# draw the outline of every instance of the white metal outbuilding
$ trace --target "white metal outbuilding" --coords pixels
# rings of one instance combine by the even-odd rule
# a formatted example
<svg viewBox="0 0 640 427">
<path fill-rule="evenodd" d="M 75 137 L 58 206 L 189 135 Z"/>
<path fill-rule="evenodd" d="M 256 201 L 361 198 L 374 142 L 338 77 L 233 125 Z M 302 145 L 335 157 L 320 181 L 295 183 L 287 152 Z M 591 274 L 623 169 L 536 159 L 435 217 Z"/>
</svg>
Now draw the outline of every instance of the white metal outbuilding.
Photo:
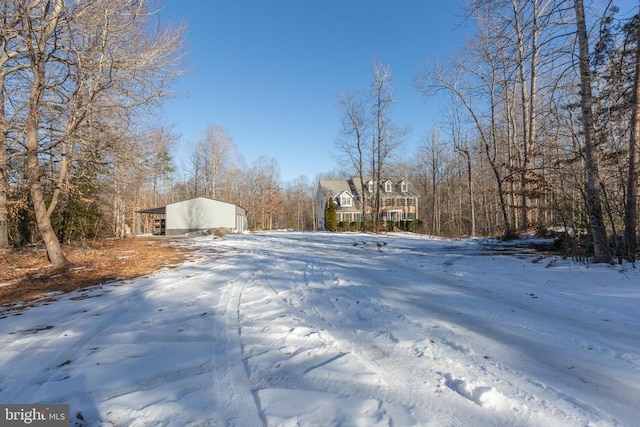
<svg viewBox="0 0 640 427">
<path fill-rule="evenodd" d="M 163 230 L 162 234 L 171 235 L 178 235 L 192 232 L 214 230 L 222 230 L 240 233 L 247 230 L 247 224 L 246 209 L 230 203 L 203 197 L 194 198 L 169 204 L 162 208 L 156 208 L 139 211 L 141 213 L 146 213 L 162 217 Z"/>
</svg>

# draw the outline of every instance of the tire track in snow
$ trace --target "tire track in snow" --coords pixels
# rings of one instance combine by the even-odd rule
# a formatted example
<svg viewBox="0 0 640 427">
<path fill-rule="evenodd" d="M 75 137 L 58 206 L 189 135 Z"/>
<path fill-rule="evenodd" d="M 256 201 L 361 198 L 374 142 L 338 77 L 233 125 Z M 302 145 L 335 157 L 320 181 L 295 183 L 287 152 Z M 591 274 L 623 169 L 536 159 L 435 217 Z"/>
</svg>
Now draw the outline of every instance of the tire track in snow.
<svg viewBox="0 0 640 427">
<path fill-rule="evenodd" d="M 352 367 L 357 357 L 344 352 L 329 332 L 309 322 L 304 317 L 304 313 L 296 313 L 296 307 L 291 304 L 292 300 L 274 288 L 265 274 L 260 274 L 247 287 L 247 302 L 241 306 L 243 335 L 247 350 L 247 363 L 250 368 L 250 380 L 257 393 L 268 392 L 269 389 L 284 389 L 330 393 L 341 396 L 346 394 L 363 398 L 378 400 L 382 383 L 379 379 L 374 378 L 375 372 L 367 369 L 366 364 L 360 363 L 361 367 L 355 379 L 353 373 L 344 373 L 341 369 L 344 363 Z M 350 357 L 354 360 L 342 360 Z"/>
<path fill-rule="evenodd" d="M 283 255 L 273 250 L 274 264 L 282 265 L 283 273 L 299 272 L 291 278 L 289 286 L 279 283 L 282 294 L 270 283 L 271 288 L 290 308 L 295 308 L 307 315 L 306 321 L 328 331 L 345 352 L 357 355 L 370 368 L 379 372 L 389 388 L 371 396 L 388 401 L 423 408 L 448 425 L 476 424 L 481 420 L 494 424 L 500 420 L 507 424 L 511 423 L 513 411 L 529 411 L 526 402 L 532 403 L 533 395 L 525 392 L 524 402 L 513 401 L 482 381 L 482 377 L 491 384 L 499 377 L 487 376 L 483 366 L 495 363 L 486 359 L 466 336 L 460 336 L 446 323 L 457 324 L 456 314 L 437 309 L 436 313 L 445 314 L 444 323 L 439 320 L 441 316 L 429 316 L 429 327 L 402 314 L 393 313 L 393 308 L 371 296 L 369 292 L 387 288 L 384 274 L 376 273 L 383 264 L 382 270 L 395 271 L 400 265 L 386 265 L 389 260 L 385 253 L 372 252 L 374 258 L 359 265 L 348 265 L 348 253 L 359 253 L 357 262 L 362 262 L 363 247 L 342 246 L 338 253 L 333 246 L 328 251 L 318 244 L 312 244 L 314 257 L 310 257 L 305 248 L 297 253 L 290 251 L 292 242 L 283 237 L 276 247 L 289 248 Z M 451 351 L 433 350 L 434 340 L 428 347 L 438 354 L 459 353 L 460 357 L 454 360 L 438 357 L 424 366 L 425 374 L 415 372 L 417 359 L 398 343 L 394 334 L 407 328 L 416 329 L 415 336 L 438 336 L 437 343 L 448 347 Z M 342 273 L 355 266 L 358 270 L 358 282 L 343 289 Z M 472 403 L 464 413 L 451 413 L 450 405 L 460 397 Z M 377 329 L 371 329 L 370 321 L 378 318 L 390 321 L 389 325 L 378 324 Z M 325 311 L 328 297 L 336 299 L 333 310 Z M 429 277 L 450 281 L 446 274 L 429 273 Z M 552 412 L 568 420 L 563 410 L 558 407 Z M 464 375 L 470 371 L 479 373 L 468 379 Z M 436 380 L 435 388 L 433 381 L 427 382 L 432 377 Z M 352 281 L 354 276 L 350 274 L 347 280 Z M 360 318 L 352 318 L 354 311 Z M 438 394 L 446 390 L 451 393 Z M 419 348 L 411 348 L 415 353 Z M 319 267 L 319 273 L 313 272 Z"/>
<path fill-rule="evenodd" d="M 562 420 L 569 425 L 583 425 L 588 419 L 603 419 L 591 410 L 572 412 L 580 403 L 569 400 L 555 388 L 529 381 L 532 388 L 518 381 L 522 376 L 501 363 L 503 352 L 511 351 L 485 341 L 485 337 L 495 340 L 499 339 L 481 324 L 474 323 L 475 306 L 466 313 L 457 313 L 457 295 L 491 303 L 494 297 L 481 287 L 477 290 L 445 271 L 433 270 L 433 264 L 425 270 L 416 266 L 396 284 L 393 274 L 411 266 L 409 259 L 422 254 L 390 245 L 378 252 L 374 240 L 353 246 L 348 238 L 342 245 L 335 239 L 325 245 L 323 236 L 301 236 L 285 234 L 256 237 L 257 245 L 251 248 L 250 253 L 272 257 L 271 264 L 260 273 L 273 277 L 275 286 L 271 287 L 288 311 L 309 325 L 332 336 L 342 352 L 357 356 L 380 375 L 386 382 L 405 390 L 407 382 L 413 385 L 403 402 L 398 395 L 390 395 L 388 389 L 365 391 L 365 396 L 409 406 L 416 402 L 416 406 L 435 413 L 430 407 L 449 414 L 452 407 L 465 408 L 462 412 L 466 422 L 473 416 L 473 424 L 513 424 L 514 419 L 523 424 L 522 415 L 509 418 L 509 411 L 522 409 L 527 412 L 525 425 L 549 425 L 550 417 L 556 421 Z M 284 378 L 272 384 L 298 388 L 316 385 L 325 391 L 335 389 L 335 383 L 322 383 L 311 378 L 302 383 Z M 436 342 L 408 340 L 410 348 L 402 341 L 406 327 L 409 335 L 435 338 Z M 494 409 L 483 402 L 485 396 L 499 402 L 500 408 Z M 496 384 L 508 393 L 495 395 L 491 386 Z M 448 417 L 441 417 L 444 425 L 457 424 Z M 424 283 L 428 287 L 423 291 L 410 281 Z M 412 384 L 422 379 L 430 380 L 431 384 Z M 511 398 L 516 399 L 517 407 L 509 408 Z M 341 300 L 332 307 L 330 302 L 336 297 Z M 434 379 L 440 392 L 434 395 Z M 430 399 L 436 402 L 423 404 L 419 401 Z M 441 252 L 435 251 L 429 255 L 437 258 Z M 492 359 L 482 360 L 488 353 Z M 412 359 L 407 354 L 416 351 Z M 402 366 L 412 362 L 414 367 Z M 387 298 L 394 300 L 389 306 Z M 420 359 L 424 355 L 433 357 Z"/>
<path fill-rule="evenodd" d="M 300 389 L 344 395 L 348 387 L 352 395 L 372 399 L 379 399 L 380 381 L 373 384 L 359 383 L 354 387 L 342 378 L 321 378 L 311 373 L 343 358 L 347 353 L 340 351 L 339 346 L 330 333 L 305 320 L 305 313 L 293 305 L 304 300 L 304 291 L 295 284 L 298 277 L 302 278 L 302 272 L 297 271 L 297 266 L 304 268 L 307 264 L 296 264 L 292 269 L 291 264 L 296 262 L 296 257 L 274 253 L 281 248 L 289 249 L 290 242 L 284 242 L 280 239 L 269 236 L 268 249 L 253 249 L 251 255 L 267 261 L 247 287 L 251 292 L 247 302 L 241 309 L 243 322 L 241 322 L 247 344 L 251 346 L 247 355 L 247 363 L 254 368 L 250 375 L 250 379 L 257 392 L 271 388 Z M 272 284 L 267 275 L 274 272 L 274 267 L 281 264 L 287 265 L 286 273 L 275 275 L 279 277 L 291 277 L 292 288 L 278 291 Z M 258 360 L 264 357 L 278 362 L 275 367 Z M 287 367 L 285 374 L 278 367 Z"/>
<path fill-rule="evenodd" d="M 216 360 L 223 368 L 223 375 L 222 382 L 217 386 L 218 390 L 216 394 L 228 396 L 227 405 L 228 414 L 227 419 L 228 425 L 247 426 L 257 426 L 266 424 L 259 414 L 259 401 L 251 389 L 246 364 L 243 357 L 239 323 L 240 305 L 243 291 L 252 274 L 248 272 L 243 272 L 227 284 L 222 291 L 217 310 L 220 314 L 226 328 L 226 344 L 223 352 L 217 353 Z"/>
<path fill-rule="evenodd" d="M 328 319 L 314 306 L 308 302 L 302 304 L 305 292 L 303 288 L 309 288 L 312 282 L 308 274 L 309 270 L 314 268 L 318 265 L 317 261 L 307 262 L 302 273 L 298 272 L 297 277 L 291 279 L 292 289 L 300 300 L 294 302 L 291 297 L 282 295 L 270 282 L 266 272 L 262 271 L 262 276 L 274 295 L 281 300 L 288 306 L 301 309 L 306 306 L 310 308 L 303 310 L 303 316 L 309 316 L 313 319 L 306 318 L 307 322 L 331 335 L 333 339 L 344 354 L 350 354 L 356 356 L 367 368 L 376 373 L 381 378 L 383 386 L 360 388 L 350 391 L 353 395 L 357 395 L 407 407 L 416 407 L 426 411 L 442 426 L 461 426 L 477 424 L 477 419 L 472 422 L 461 414 L 455 414 L 446 408 L 436 404 L 437 398 L 432 387 L 427 382 L 407 375 L 400 365 L 396 364 L 393 357 L 382 350 L 383 346 L 378 346 L 374 338 L 373 342 L 370 335 L 360 334 L 356 331 Z M 314 381 L 322 386 L 319 391 L 345 392 L 344 384 L 339 384 L 335 387 L 331 387 L 334 383 L 325 381 Z M 313 253 L 325 252 L 317 250 Z M 335 256 L 326 252 L 325 255 Z M 302 382 L 297 378 L 296 383 Z"/>
</svg>

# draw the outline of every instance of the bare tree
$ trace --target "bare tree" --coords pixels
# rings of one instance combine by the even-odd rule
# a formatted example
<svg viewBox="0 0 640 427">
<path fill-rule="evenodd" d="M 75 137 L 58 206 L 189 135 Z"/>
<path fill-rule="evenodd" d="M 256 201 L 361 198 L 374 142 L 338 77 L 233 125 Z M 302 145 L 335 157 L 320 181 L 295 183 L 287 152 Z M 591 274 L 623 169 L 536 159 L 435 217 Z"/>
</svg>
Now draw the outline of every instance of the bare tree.
<svg viewBox="0 0 640 427">
<path fill-rule="evenodd" d="M 160 199 L 160 186 L 163 189 L 162 194 L 166 194 L 167 188 L 167 180 L 174 171 L 173 158 L 171 153 L 175 150 L 175 146 L 177 139 L 177 135 L 173 134 L 170 129 L 162 127 L 156 127 L 151 129 L 143 137 L 145 144 L 141 147 L 143 151 L 139 153 L 140 156 L 144 155 L 145 159 L 144 169 L 149 172 L 148 176 L 151 181 L 151 201 L 152 206 L 159 206 L 167 203 L 166 199 Z"/>
<path fill-rule="evenodd" d="M 402 144 L 408 129 L 398 129 L 391 119 L 392 106 L 395 101 L 393 95 L 392 74 L 390 65 L 384 64 L 377 58 L 373 63 L 373 79 L 371 83 L 372 115 L 373 131 L 371 149 L 371 175 L 375 185 L 373 199 L 373 223 L 374 231 L 378 231 L 378 223 L 381 209 L 380 202 L 380 194 L 383 177 L 386 171 L 385 169 L 392 156 Z"/>
<path fill-rule="evenodd" d="M 471 149 L 469 145 L 468 136 L 464 128 L 463 123 L 461 108 L 459 101 L 455 96 L 452 96 L 450 101 L 451 105 L 451 109 L 448 114 L 449 127 L 455 151 L 464 157 L 466 167 L 467 189 L 469 211 L 470 228 L 469 232 L 472 237 L 475 237 L 477 233 L 476 226 L 476 206 L 473 177 L 473 161 Z"/>
<path fill-rule="evenodd" d="M 247 200 L 248 220 L 251 228 L 256 229 L 266 229 L 270 230 L 278 227 L 283 223 L 284 215 L 284 206 L 282 192 L 280 184 L 280 171 L 276 160 L 262 156 L 255 160 L 250 168 L 244 176 L 249 195 Z"/>
<path fill-rule="evenodd" d="M 430 208 L 431 218 L 430 230 L 432 234 L 441 235 L 441 220 L 442 214 L 440 210 L 440 190 L 439 186 L 442 181 L 445 148 L 440 140 L 440 136 L 436 128 L 432 127 L 430 135 L 424 138 L 424 142 L 418 150 L 418 157 L 422 163 L 422 167 L 426 173 L 428 186 L 431 194 L 431 204 Z"/>
<path fill-rule="evenodd" d="M 366 186 L 365 177 L 369 175 L 367 171 L 368 158 L 368 151 L 365 145 L 366 139 L 369 133 L 369 123 L 365 110 L 365 102 L 360 93 L 356 92 L 340 94 L 338 98 L 338 104 L 343 114 L 341 126 L 342 135 L 337 141 L 336 145 L 339 151 L 343 156 L 349 168 L 353 168 L 359 178 L 360 185 L 358 198 L 360 199 L 362 219 L 361 224 L 361 230 L 366 231 L 366 203 L 365 190 Z"/>
<path fill-rule="evenodd" d="M 9 141 L 9 132 L 12 127 L 11 120 L 7 111 L 5 92 L 11 84 L 9 80 L 12 76 L 25 69 L 28 65 L 17 60 L 27 51 L 25 46 L 15 47 L 19 33 L 13 27 L 19 22 L 17 4 L 8 1 L 0 5 L 0 132 L 0 251 L 6 251 L 9 247 L 8 220 L 8 199 L 10 166 Z"/>
<path fill-rule="evenodd" d="M 578 44 L 578 55 L 580 75 L 580 86 L 581 120 L 583 133 L 587 180 L 586 185 L 586 203 L 589 214 L 589 220 L 591 232 L 593 238 L 594 262 L 607 262 L 611 261 L 611 255 L 607 250 L 607 235 L 603 217 L 600 195 L 600 182 L 598 162 L 595 151 L 594 128 L 592 105 L 591 75 L 590 66 L 589 45 L 583 0 L 574 0 L 573 4 L 575 12 Z"/>
<path fill-rule="evenodd" d="M 285 206 L 285 223 L 288 228 L 299 230 L 306 230 L 313 229 L 315 221 L 314 211 L 308 208 L 315 204 L 314 191 L 314 185 L 310 183 L 306 176 L 301 176 L 289 182 L 285 186 L 284 194 Z"/>
<path fill-rule="evenodd" d="M 247 206 L 249 195 L 248 187 L 245 181 L 245 171 L 249 169 L 245 164 L 243 157 L 237 154 L 231 164 L 225 166 L 226 170 L 225 177 L 221 190 L 225 201 L 236 204 L 240 206 Z"/>
<path fill-rule="evenodd" d="M 27 176 L 30 184 L 31 196 L 40 235 L 44 241 L 50 261 L 54 267 L 65 267 L 68 263 L 50 221 L 51 212 L 48 207 L 55 208 L 56 199 L 47 206 L 42 180 L 43 173 L 40 161 L 40 144 L 39 131 L 41 124 L 41 105 L 44 98 L 47 85 L 47 62 L 51 57 L 50 39 L 55 35 L 55 31 L 64 12 L 64 0 L 57 0 L 51 8 L 43 2 L 37 2 L 21 5 L 23 12 L 21 19 L 28 51 L 30 76 L 29 95 L 26 107 L 27 114 L 25 126 L 27 166 Z"/>
<path fill-rule="evenodd" d="M 379 59 L 375 59 L 372 66 L 373 76 L 367 96 L 359 92 L 341 93 L 338 97 L 338 104 L 342 114 L 341 135 L 336 142 L 336 146 L 343 161 L 350 170 L 359 177 L 360 185 L 358 191 L 362 209 L 362 221 L 361 226 L 365 230 L 367 219 L 367 206 L 370 201 L 372 209 L 373 230 L 377 232 L 381 207 L 380 202 L 380 188 L 386 167 L 400 146 L 408 130 L 398 128 L 391 119 L 392 106 L 394 102 L 391 66 L 382 63 Z M 373 194 L 368 199 L 365 189 L 366 179 L 371 179 L 374 184 Z M 369 137 L 370 143 L 366 142 Z"/>
<path fill-rule="evenodd" d="M 207 127 L 205 139 L 199 140 L 196 146 L 194 155 L 202 165 L 202 171 L 205 183 L 205 194 L 214 199 L 220 197 L 220 184 L 224 179 L 226 168 L 230 170 L 233 166 L 233 162 L 236 148 L 233 140 L 224 127 L 215 125 L 211 125 Z"/>
<path fill-rule="evenodd" d="M 205 162 L 196 146 L 196 148 L 189 157 L 189 168 L 191 175 L 191 179 L 192 187 L 189 192 L 189 197 L 198 197 L 206 195 L 206 184 L 204 183 L 205 169 Z"/>
<path fill-rule="evenodd" d="M 452 65 L 452 70 L 444 70 L 434 67 L 418 77 L 417 86 L 426 96 L 430 96 L 439 91 L 445 91 L 458 100 L 473 125 L 480 145 L 479 150 L 488 161 L 495 183 L 495 189 L 504 230 L 503 235 L 511 235 L 513 230 L 505 186 L 505 176 L 510 172 L 505 167 L 509 160 L 505 156 L 505 152 L 501 129 L 499 98 L 502 81 L 500 80 L 499 67 L 500 58 L 490 48 L 481 34 L 474 45 L 476 55 L 483 61 L 482 65 L 478 64 L 468 64 L 469 59 L 456 58 Z"/>
<path fill-rule="evenodd" d="M 640 144 L 640 24 L 636 26 L 636 42 L 635 71 L 633 83 L 632 113 L 631 120 L 631 135 L 629 139 L 628 152 L 628 166 L 625 210 L 624 214 L 626 253 L 626 259 L 630 262 L 635 262 L 636 258 L 637 242 L 636 228 L 637 220 L 637 197 L 638 177 L 636 168 L 638 161 L 638 144 Z"/>
<path fill-rule="evenodd" d="M 15 154 L 26 158 L 26 172 L 39 233 L 43 240 L 52 265 L 63 268 L 67 263 L 51 221 L 51 215 L 58 207 L 60 196 L 69 191 L 71 170 L 77 151 L 98 142 L 101 131 L 93 131 L 123 123 L 118 117 L 133 114 L 136 108 L 149 104 L 165 94 L 167 81 L 180 73 L 175 67 L 178 63 L 177 50 L 180 46 L 182 30 L 158 28 L 152 31 L 149 20 L 153 13 L 145 1 L 127 0 L 115 4 L 106 0 L 72 3 L 61 0 L 7 0 L 18 14 L 11 23 L 11 30 L 18 34 L 15 43 L 5 47 L 5 54 L 15 56 L 14 61 L 25 69 L 10 91 L 4 91 L 15 111 L 21 111 L 20 123 L 14 122 L 15 129 L 22 129 L 24 151 Z M 53 161 L 47 169 L 43 163 L 45 156 Z"/>
<path fill-rule="evenodd" d="M 14 91 L 29 64 L 24 60 L 29 48 L 20 39 L 23 34 L 21 30 L 21 16 L 20 3 L 13 1 L 7 1 L 0 4 L 0 147 L 0 251 L 6 251 L 9 247 L 9 232 L 8 228 L 9 216 L 9 181 L 13 173 L 13 181 L 16 182 L 16 165 L 21 164 L 20 170 L 24 171 L 24 157 L 20 158 L 18 151 L 20 142 L 17 138 L 18 121 L 23 118 L 22 110 L 12 107 Z M 14 193 L 22 193 L 20 204 L 25 210 L 24 201 L 26 193 L 14 186 Z M 21 97 L 24 105 L 25 101 L 24 92 Z"/>
</svg>

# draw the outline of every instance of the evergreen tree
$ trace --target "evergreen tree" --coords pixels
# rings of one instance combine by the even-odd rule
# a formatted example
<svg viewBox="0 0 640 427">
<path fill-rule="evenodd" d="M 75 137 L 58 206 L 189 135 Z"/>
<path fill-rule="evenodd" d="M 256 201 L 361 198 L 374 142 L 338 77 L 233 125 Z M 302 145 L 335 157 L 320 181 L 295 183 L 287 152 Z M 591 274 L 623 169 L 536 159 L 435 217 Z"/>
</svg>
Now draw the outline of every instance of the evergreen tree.
<svg viewBox="0 0 640 427">
<path fill-rule="evenodd" d="M 325 216 L 325 229 L 333 232 L 337 231 L 337 218 L 335 205 L 332 198 L 329 198 L 325 207 L 324 218 Z"/>
</svg>

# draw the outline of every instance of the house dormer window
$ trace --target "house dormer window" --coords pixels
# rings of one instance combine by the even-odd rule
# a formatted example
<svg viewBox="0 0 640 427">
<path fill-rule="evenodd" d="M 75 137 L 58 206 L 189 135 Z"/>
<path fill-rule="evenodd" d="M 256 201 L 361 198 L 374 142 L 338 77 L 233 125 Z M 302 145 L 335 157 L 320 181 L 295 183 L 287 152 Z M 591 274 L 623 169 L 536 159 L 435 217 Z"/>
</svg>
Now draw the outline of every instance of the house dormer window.
<svg viewBox="0 0 640 427">
<path fill-rule="evenodd" d="M 367 184 L 367 189 L 369 193 L 372 193 L 373 191 L 373 186 L 374 188 L 373 181 L 368 181 Z"/>
<path fill-rule="evenodd" d="M 401 187 L 401 192 L 408 192 L 408 186 L 406 182 L 407 181 L 402 181 L 400 185 Z"/>
<path fill-rule="evenodd" d="M 390 192 L 392 191 L 392 185 L 391 181 L 386 181 L 385 184 L 385 192 L 389 193 Z"/>
<path fill-rule="evenodd" d="M 343 207 L 351 207 L 352 205 L 352 198 L 345 194 L 344 194 L 340 196 L 340 206 Z"/>
<path fill-rule="evenodd" d="M 336 204 L 342 208 L 346 207 L 350 207 L 353 206 L 353 197 L 350 192 L 346 191 L 341 191 L 335 198 Z"/>
</svg>

